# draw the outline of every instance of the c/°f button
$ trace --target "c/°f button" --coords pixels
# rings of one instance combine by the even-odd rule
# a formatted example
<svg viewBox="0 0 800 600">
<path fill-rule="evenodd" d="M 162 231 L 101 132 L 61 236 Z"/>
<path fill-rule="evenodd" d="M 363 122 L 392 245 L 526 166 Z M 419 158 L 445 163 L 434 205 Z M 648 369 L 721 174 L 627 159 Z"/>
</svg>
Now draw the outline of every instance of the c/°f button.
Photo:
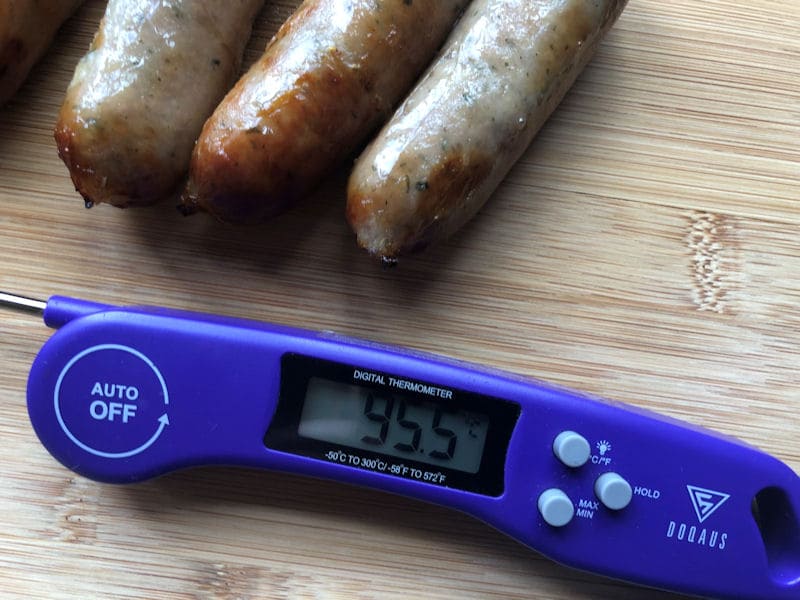
<svg viewBox="0 0 800 600">
<path fill-rule="evenodd" d="M 612 510 L 621 510 L 627 507 L 630 503 L 632 499 L 632 489 L 630 484 L 622 477 L 616 473 L 612 472 L 608 472 L 603 474 L 596 480 L 594 488 L 595 493 L 603 505 Z"/>
<path fill-rule="evenodd" d="M 553 450 L 557 458 L 565 465 L 572 468 L 580 467 L 587 463 L 591 455 L 591 448 L 589 442 L 581 435 L 573 431 L 562 431 L 555 439 L 553 443 Z"/>
<path fill-rule="evenodd" d="M 552 488 L 543 492 L 538 499 L 538 507 L 539 511 L 546 523 L 554 527 L 562 527 L 568 524 L 573 518 L 575 511 L 573 503 L 569 498 L 562 490 L 556 488 Z"/>
</svg>

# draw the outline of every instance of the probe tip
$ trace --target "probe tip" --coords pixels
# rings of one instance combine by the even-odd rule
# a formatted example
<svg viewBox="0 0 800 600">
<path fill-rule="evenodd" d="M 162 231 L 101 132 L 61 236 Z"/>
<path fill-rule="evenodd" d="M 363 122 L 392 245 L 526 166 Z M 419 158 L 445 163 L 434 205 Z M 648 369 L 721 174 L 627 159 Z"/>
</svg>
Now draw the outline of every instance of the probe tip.
<svg viewBox="0 0 800 600">
<path fill-rule="evenodd" d="M 46 302 L 13 294 L 0 291 L 0 306 L 11 309 L 24 312 L 42 315 L 43 314 L 47 304 Z"/>
</svg>

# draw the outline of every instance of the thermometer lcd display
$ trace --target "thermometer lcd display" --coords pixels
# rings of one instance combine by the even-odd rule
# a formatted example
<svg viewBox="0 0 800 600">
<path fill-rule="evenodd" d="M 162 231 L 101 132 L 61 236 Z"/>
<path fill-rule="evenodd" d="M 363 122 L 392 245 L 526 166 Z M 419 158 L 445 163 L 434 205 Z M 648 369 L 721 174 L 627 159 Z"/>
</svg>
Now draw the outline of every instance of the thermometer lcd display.
<svg viewBox="0 0 800 600">
<path fill-rule="evenodd" d="M 520 410 L 516 403 L 388 373 L 295 354 L 282 356 L 281 387 L 278 407 L 264 441 L 268 447 L 344 465 L 431 484 L 494 496 L 502 495 L 507 447 Z"/>
<path fill-rule="evenodd" d="M 490 419 L 485 415 L 447 407 L 408 395 L 378 391 L 360 385 L 346 384 L 315 377 L 309 381 L 298 430 L 300 436 L 378 452 L 400 458 L 405 458 L 476 474 L 480 467 Z"/>
</svg>

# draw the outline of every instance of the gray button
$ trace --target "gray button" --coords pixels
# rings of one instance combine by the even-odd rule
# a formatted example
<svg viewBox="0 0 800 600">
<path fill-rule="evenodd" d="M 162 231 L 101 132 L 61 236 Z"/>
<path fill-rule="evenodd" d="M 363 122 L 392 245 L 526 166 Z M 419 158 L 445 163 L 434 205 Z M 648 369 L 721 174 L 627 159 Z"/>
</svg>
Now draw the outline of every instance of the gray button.
<svg viewBox="0 0 800 600">
<path fill-rule="evenodd" d="M 538 503 L 539 512 L 547 523 L 554 527 L 563 527 L 571 521 L 574 515 L 575 510 L 572 502 L 569 498 L 562 490 L 556 488 L 552 488 L 545 491 L 539 496 Z"/>
<path fill-rule="evenodd" d="M 581 435 L 573 431 L 568 430 L 560 433 L 555 439 L 553 443 L 553 450 L 557 458 L 568 467 L 575 468 L 583 466 L 589 460 L 591 453 L 591 448 L 589 442 Z"/>
<path fill-rule="evenodd" d="M 595 493 L 603 505 L 612 510 L 620 510 L 625 508 L 630 504 L 632 497 L 632 489 L 629 483 L 623 477 L 611 471 L 600 476 L 596 481 L 594 487 Z"/>
</svg>

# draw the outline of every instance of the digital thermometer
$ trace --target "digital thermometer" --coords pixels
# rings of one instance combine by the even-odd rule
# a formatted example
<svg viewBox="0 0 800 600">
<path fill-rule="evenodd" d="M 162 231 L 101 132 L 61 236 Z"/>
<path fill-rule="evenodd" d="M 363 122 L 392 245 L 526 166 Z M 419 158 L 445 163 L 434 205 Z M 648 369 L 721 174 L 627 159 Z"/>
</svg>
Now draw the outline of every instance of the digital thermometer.
<svg viewBox="0 0 800 600">
<path fill-rule="evenodd" d="M 113 483 L 135 482 L 194 465 L 224 464 L 274 469 L 363 485 L 444 505 L 470 514 L 565 565 L 648 586 L 712 598 L 764 600 L 800 598 L 800 485 L 797 475 L 781 462 L 738 441 L 636 408 L 591 399 L 520 377 L 441 358 L 324 333 L 316 333 L 241 320 L 155 308 L 120 308 L 55 296 L 46 303 L 26 302 L 43 313 L 46 325 L 58 329 L 35 359 L 28 382 L 28 407 L 33 427 L 44 445 L 63 465 L 88 478 Z M 5 294 L 0 302 L 20 306 L 22 300 Z"/>
</svg>

